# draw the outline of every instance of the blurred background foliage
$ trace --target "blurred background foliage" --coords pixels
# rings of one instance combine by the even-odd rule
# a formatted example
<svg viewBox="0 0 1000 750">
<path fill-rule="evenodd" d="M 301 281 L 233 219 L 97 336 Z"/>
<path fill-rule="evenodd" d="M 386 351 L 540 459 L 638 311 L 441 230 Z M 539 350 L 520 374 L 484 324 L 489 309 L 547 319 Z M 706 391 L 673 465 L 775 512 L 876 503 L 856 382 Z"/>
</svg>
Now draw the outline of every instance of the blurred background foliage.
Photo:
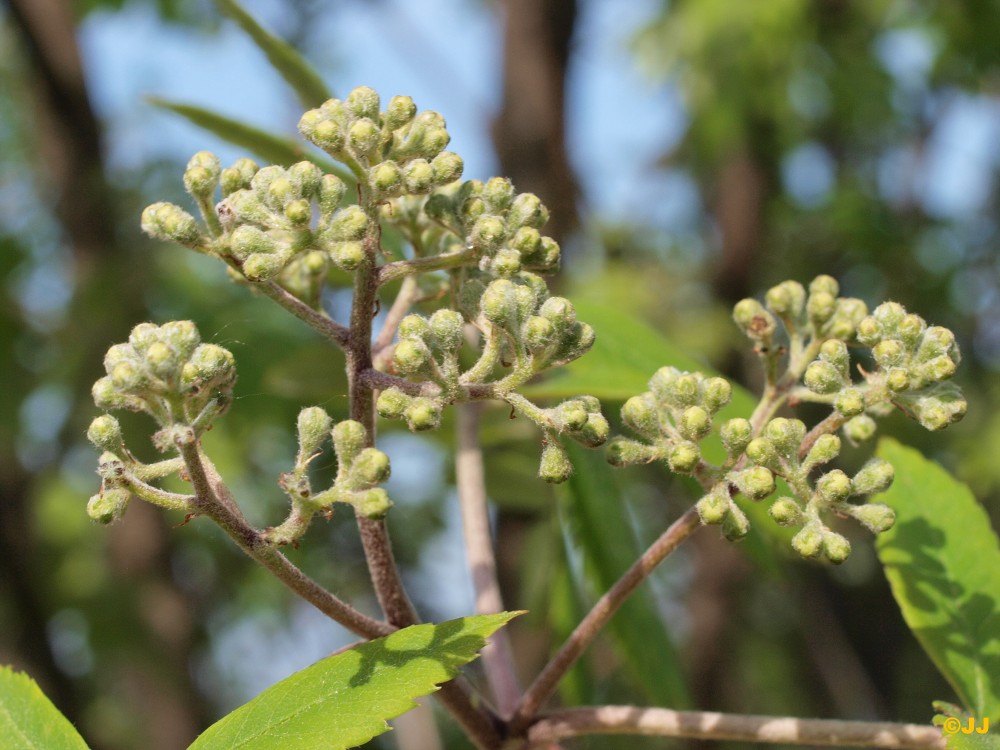
<svg viewBox="0 0 1000 750">
<path fill-rule="evenodd" d="M 406 20 L 406 2 L 330 0 L 289 3 L 259 1 L 245 5 L 312 58 L 337 93 L 363 82 L 404 94 L 406 80 L 427 81 L 439 101 L 418 103 L 480 127 L 452 146 L 466 156 L 470 178 L 502 173 L 547 202 L 568 257 L 559 292 L 586 303 L 600 339 L 627 342 L 536 392 L 554 395 L 575 381 L 593 384 L 614 419 L 624 383 L 638 384 L 679 351 L 752 387 L 758 377 L 727 314 L 733 302 L 785 279 L 833 273 L 846 293 L 874 303 L 890 297 L 957 333 L 966 357 L 958 377 L 972 408 L 962 424 L 930 437 L 897 415 L 880 428 L 931 454 L 970 484 L 995 521 L 1000 517 L 999 303 L 997 225 L 1000 124 L 1000 3 L 995 0 L 771 0 L 636 0 L 612 6 L 592 0 L 451 0 L 426 4 L 419 18 L 455 42 L 443 47 Z M 117 79 L 98 43 L 128 51 L 130 23 L 153 28 L 158 47 L 195 38 L 205 60 L 152 77 L 193 100 L 246 102 L 230 113 L 290 134 L 298 112 L 291 94 L 276 92 L 253 49 L 224 61 L 221 79 L 207 75 L 214 44 L 226 50 L 226 25 L 208 3 L 191 0 L 7 0 L 0 8 L 0 219 L 0 659 L 31 672 L 98 750 L 183 748 L 205 724 L 277 679 L 352 640 L 348 634 L 296 602 L 210 528 L 133 503 L 124 522 L 106 530 L 87 521 L 83 505 L 98 486 L 83 431 L 95 412 L 88 394 L 106 348 L 142 320 L 194 319 L 207 338 L 232 348 L 239 364 L 238 400 L 207 445 L 256 524 L 272 524 L 285 513 L 273 480 L 292 462 L 294 417 L 301 406 L 319 403 L 337 417 L 346 410 L 341 358 L 283 312 L 229 284 L 219 266 L 141 237 L 137 214 L 153 199 L 185 202 L 180 183 L 184 154 L 224 143 L 191 130 L 149 134 L 148 105 L 133 96 L 110 106 Z M 793 560 L 765 533 L 734 547 L 707 530 L 667 563 L 562 686 L 565 702 L 631 702 L 748 712 L 928 722 L 931 699 L 953 697 L 902 623 L 870 545 L 856 529 L 845 529 L 856 543 L 852 558 L 840 569 Z M 497 408 L 487 413 L 483 429 L 503 580 L 509 605 L 532 610 L 512 628 L 524 680 L 628 562 L 695 498 L 692 488 L 657 469 L 610 473 L 597 455 L 577 451 L 578 477 L 556 491 L 536 480 L 538 435 Z M 425 618 L 437 619 L 471 612 L 451 473 L 451 425 L 429 439 L 387 429 L 382 438 L 393 462 L 391 527 L 405 576 Z M 337 593 L 375 611 L 352 519 L 341 513 L 312 530 L 292 557 Z M 464 747 L 450 728 L 439 739 L 402 727 L 381 743 L 402 748 Z M 365 55 L 337 36 L 343 19 L 385 48 Z M 138 149 L 127 126 L 137 121 L 147 140 L 183 140 L 179 151 Z M 124 423 L 140 453 L 149 426 L 136 416 Z M 462 59 L 464 31 L 487 44 L 479 57 Z M 677 747 L 697 744 L 631 739 L 630 747 Z M 333 295 L 330 310 L 342 317 L 350 298 Z M 610 49 L 625 62 L 611 72 L 602 65 Z M 593 739 L 573 747 L 614 748 L 616 741 Z"/>
</svg>

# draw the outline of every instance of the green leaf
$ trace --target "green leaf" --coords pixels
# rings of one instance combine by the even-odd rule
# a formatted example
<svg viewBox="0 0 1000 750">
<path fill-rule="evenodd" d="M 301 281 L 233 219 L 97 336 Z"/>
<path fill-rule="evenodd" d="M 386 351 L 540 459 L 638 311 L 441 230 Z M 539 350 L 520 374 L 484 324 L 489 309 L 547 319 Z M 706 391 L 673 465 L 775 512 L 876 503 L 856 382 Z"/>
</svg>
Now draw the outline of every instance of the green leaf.
<svg viewBox="0 0 1000 750">
<path fill-rule="evenodd" d="M 607 591 L 642 553 L 628 518 L 626 507 L 610 467 L 599 454 L 589 453 L 570 443 L 566 447 L 574 466 L 574 473 L 560 491 L 565 500 L 563 505 L 572 535 L 584 551 L 587 573 L 598 597 Z M 658 705 L 684 707 L 691 704 L 679 655 L 659 614 L 649 587 L 644 586 L 635 591 L 609 623 L 609 630 L 630 670 L 651 701 Z"/>
<path fill-rule="evenodd" d="M 151 96 L 148 100 L 152 105 L 172 112 L 228 142 L 250 151 L 268 163 L 286 166 L 305 160 L 313 162 L 327 173 L 335 174 L 345 180 L 353 181 L 354 177 L 342 168 L 306 149 L 297 141 L 276 135 L 198 106 L 175 102 Z"/>
<path fill-rule="evenodd" d="M 86 750 L 88 746 L 67 718 L 63 716 L 28 675 L 13 671 L 10 667 L 2 666 L 0 670 L 0 736 L 4 750 Z"/>
<path fill-rule="evenodd" d="M 939 670 L 947 678 L 971 714 L 1000 725 L 1000 544 L 987 516 L 966 486 L 915 450 L 885 438 L 879 444 L 878 455 L 894 465 L 897 478 L 889 491 L 878 498 L 892 507 L 897 515 L 896 526 L 878 537 L 877 548 L 894 596 L 908 625 Z"/>
<path fill-rule="evenodd" d="M 274 685 L 209 728 L 190 746 L 189 750 L 271 750 L 280 746 L 302 750 L 340 750 L 360 745 L 389 728 L 385 721 L 414 708 L 414 698 L 436 691 L 438 685 L 455 677 L 462 666 L 473 660 L 486 644 L 487 637 L 521 613 L 519 611 L 462 618 L 438 624 L 415 625 L 323 660 Z"/>
<path fill-rule="evenodd" d="M 314 108 L 333 97 L 319 73 L 289 44 L 265 29 L 235 0 L 216 0 L 216 5 L 221 12 L 236 22 L 251 38 L 264 53 L 270 63 L 292 88 L 305 108 Z"/>
</svg>

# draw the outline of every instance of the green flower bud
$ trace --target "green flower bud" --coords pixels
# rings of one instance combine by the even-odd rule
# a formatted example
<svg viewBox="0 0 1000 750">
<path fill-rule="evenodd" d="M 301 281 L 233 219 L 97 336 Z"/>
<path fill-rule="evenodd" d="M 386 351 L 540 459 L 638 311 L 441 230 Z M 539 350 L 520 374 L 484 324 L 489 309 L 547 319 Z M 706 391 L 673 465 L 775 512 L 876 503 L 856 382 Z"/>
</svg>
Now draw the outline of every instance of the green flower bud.
<svg viewBox="0 0 1000 750">
<path fill-rule="evenodd" d="M 713 377 L 704 381 L 702 391 L 703 406 L 713 415 L 720 409 L 725 406 L 730 402 L 732 394 L 732 389 L 730 383 L 723 378 L 717 377 Z"/>
<path fill-rule="evenodd" d="M 855 298 L 841 298 L 836 301 L 836 307 L 833 317 L 828 323 L 825 330 L 828 335 L 838 339 L 848 340 L 855 336 L 858 324 L 868 313 L 867 307 L 863 301 Z"/>
<path fill-rule="evenodd" d="M 827 532 L 823 534 L 822 543 L 822 550 L 824 555 L 834 564 L 841 564 L 849 557 L 851 550 L 851 546 L 848 540 L 843 536 L 834 532 Z"/>
<path fill-rule="evenodd" d="M 956 363 L 946 355 L 942 355 L 929 360 L 913 368 L 914 381 L 921 386 L 950 379 L 954 374 L 957 368 Z"/>
<path fill-rule="evenodd" d="M 793 458 L 797 456 L 798 450 L 805 436 L 806 430 L 804 423 L 796 419 L 776 418 L 769 421 L 764 430 L 764 434 L 773 444 L 778 453 L 787 458 Z"/>
<path fill-rule="evenodd" d="M 456 153 L 447 151 L 443 151 L 433 158 L 431 162 L 431 166 L 433 174 L 433 182 L 438 185 L 445 185 L 461 178 L 464 168 L 464 163 L 461 157 Z"/>
<path fill-rule="evenodd" d="M 486 204 L 480 197 L 472 197 L 461 203 L 459 211 L 465 225 L 473 224 L 478 218 L 486 213 Z"/>
<path fill-rule="evenodd" d="M 522 330 L 522 338 L 527 348 L 531 351 L 538 351 L 545 348 L 552 342 L 554 335 L 554 326 L 548 319 L 540 316 L 530 316 L 525 323 Z"/>
<path fill-rule="evenodd" d="M 938 326 L 934 326 L 927 329 L 922 338 L 919 346 L 915 355 L 915 360 L 919 362 L 925 362 L 931 359 L 944 356 L 953 360 L 956 364 L 960 362 L 960 356 L 959 349 L 956 343 L 954 334 L 949 329 Z"/>
<path fill-rule="evenodd" d="M 697 442 L 704 438 L 711 431 L 712 423 L 710 415 L 703 407 L 695 405 L 687 408 L 682 414 L 678 422 L 678 427 L 681 434 L 685 439 Z"/>
<path fill-rule="evenodd" d="M 815 360 L 807 367 L 803 381 L 807 388 L 815 393 L 822 394 L 828 394 L 837 392 L 844 386 L 845 382 L 840 370 L 837 366 L 829 362 L 821 360 Z"/>
<path fill-rule="evenodd" d="M 877 502 L 858 506 L 849 506 L 848 511 L 853 517 L 874 533 L 881 533 L 891 528 L 895 523 L 895 512 L 888 506 Z"/>
<path fill-rule="evenodd" d="M 641 435 L 651 439 L 660 435 L 659 419 L 657 413 L 657 405 L 651 393 L 646 392 L 640 395 L 632 397 L 626 401 L 621 410 L 621 416 L 626 425 Z"/>
<path fill-rule="evenodd" d="M 115 365 L 109 374 L 114 387 L 123 391 L 128 391 L 135 390 L 146 384 L 146 376 L 136 364 L 128 361 L 122 361 Z"/>
<path fill-rule="evenodd" d="M 304 457 L 308 457 L 320 451 L 330 432 L 332 420 L 324 409 L 317 406 L 303 408 L 300 412 L 297 419 L 297 431 L 300 454 Z"/>
<path fill-rule="evenodd" d="M 854 387 L 844 388 L 834 399 L 834 408 L 845 417 L 849 418 L 857 416 L 863 413 L 865 409 L 865 404 L 864 393 L 860 388 Z"/>
<path fill-rule="evenodd" d="M 427 319 L 418 314 L 409 314 L 402 319 L 398 327 L 399 337 L 403 339 L 413 338 L 422 340 L 426 342 L 432 334 L 431 324 Z"/>
<path fill-rule="evenodd" d="M 259 169 L 258 165 L 250 159 L 242 158 L 234 162 L 232 166 L 222 170 L 220 176 L 221 191 L 223 196 L 227 196 L 239 190 L 249 188 L 253 177 Z"/>
<path fill-rule="evenodd" d="M 521 271 L 521 256 L 518 251 L 508 248 L 501 248 L 495 255 L 490 266 L 491 270 L 498 276 L 508 278 Z"/>
<path fill-rule="evenodd" d="M 266 189 L 264 196 L 265 203 L 273 209 L 280 210 L 291 201 L 299 197 L 297 188 L 287 176 L 283 175 L 270 181 Z"/>
<path fill-rule="evenodd" d="M 398 389 L 393 387 L 381 392 L 376 402 L 376 407 L 378 414 L 384 418 L 391 419 L 396 419 L 401 418 L 412 399 L 407 395 Z"/>
<path fill-rule="evenodd" d="M 724 446 L 727 452 L 731 456 L 736 456 L 742 453 L 746 448 L 752 437 L 752 426 L 748 420 L 741 418 L 734 418 L 723 423 L 720 429 L 720 435 Z"/>
<path fill-rule="evenodd" d="M 909 389 L 911 384 L 909 372 L 904 367 L 890 367 L 885 374 L 885 382 L 887 387 L 893 392 L 898 393 Z"/>
<path fill-rule="evenodd" d="M 836 297 L 824 292 L 817 292 L 810 294 L 807 304 L 807 311 L 810 319 L 816 325 L 821 325 L 832 318 L 836 310 Z"/>
<path fill-rule="evenodd" d="M 236 378 L 235 367 L 235 360 L 231 352 L 220 346 L 213 344 L 200 344 L 195 350 L 187 363 L 183 366 L 181 374 L 181 382 L 185 387 L 198 386 L 206 386 L 216 388 L 231 387 Z"/>
<path fill-rule="evenodd" d="M 703 525 L 710 525 L 721 524 L 730 512 L 731 505 L 728 496 L 719 492 L 713 491 L 703 497 L 696 503 L 695 507 Z"/>
<path fill-rule="evenodd" d="M 245 224 L 237 227 L 233 232 L 230 239 L 230 250 L 238 260 L 245 261 L 252 255 L 261 253 L 266 254 L 275 253 L 278 244 L 267 233 L 254 226 Z"/>
<path fill-rule="evenodd" d="M 877 427 L 874 419 L 867 415 L 861 415 L 851 419 L 845 424 L 843 429 L 845 436 L 854 446 L 872 439 L 876 431 Z"/>
<path fill-rule="evenodd" d="M 356 420 L 344 420 L 334 425 L 331 433 L 334 449 L 339 465 L 345 468 L 351 465 L 365 447 L 367 435 L 364 426 Z"/>
<path fill-rule="evenodd" d="M 480 300 L 480 306 L 482 313 L 487 319 L 496 324 L 505 327 L 517 318 L 517 300 L 515 296 L 515 286 L 511 281 L 504 279 L 497 279 L 490 283 L 484 292 Z"/>
<path fill-rule="evenodd" d="M 116 454 L 124 452 L 124 447 L 121 429 L 118 420 L 112 416 L 106 414 L 93 419 L 87 431 L 87 439 L 98 449 Z"/>
<path fill-rule="evenodd" d="M 187 246 L 192 247 L 200 245 L 203 239 L 201 232 L 194 217 L 176 205 L 164 202 L 158 202 L 149 206 L 143 211 L 141 219 L 141 226 L 144 232 L 155 239 L 175 242 Z"/>
<path fill-rule="evenodd" d="M 731 541 L 736 541 L 743 538 L 748 534 L 750 526 L 747 518 L 741 509 L 732 502 L 729 507 L 729 512 L 722 522 L 722 531 L 724 536 Z"/>
<path fill-rule="evenodd" d="M 762 466 L 754 466 L 731 475 L 732 480 L 743 495 L 752 500 L 761 500 L 774 492 L 775 488 L 774 476 L 770 470 Z"/>
<path fill-rule="evenodd" d="M 435 176 L 434 171 L 430 163 L 423 159 L 415 159 L 407 164 L 403 170 L 403 179 L 406 193 L 411 194 L 424 194 L 430 192 L 435 185 Z"/>
<path fill-rule="evenodd" d="M 901 341 L 893 339 L 884 339 L 872 348 L 872 353 L 874 358 L 881 368 L 886 368 L 902 364 L 906 353 L 905 348 Z"/>
<path fill-rule="evenodd" d="M 346 142 L 345 122 L 331 119 L 318 110 L 312 110 L 305 113 L 299 122 L 298 128 L 305 138 L 331 155 L 336 155 L 341 152 Z"/>
<path fill-rule="evenodd" d="M 410 431 L 423 431 L 437 428 L 440 424 L 441 416 L 440 407 L 431 399 L 423 397 L 417 397 L 412 400 L 404 413 Z"/>
<path fill-rule="evenodd" d="M 863 496 L 868 496 L 886 491 L 892 484 L 894 477 L 894 469 L 892 465 L 883 459 L 875 458 L 867 462 L 857 473 L 852 480 L 853 494 Z"/>
<path fill-rule="evenodd" d="M 121 518 L 124 514 L 131 498 L 131 493 L 125 488 L 111 488 L 91 497 L 87 505 L 87 514 L 93 520 L 102 524 L 109 524 Z"/>
<path fill-rule="evenodd" d="M 129 345 L 133 348 L 133 353 L 129 356 L 123 356 L 115 361 L 126 359 L 133 362 L 138 362 L 135 353 L 144 354 L 147 348 L 151 345 L 161 340 L 160 330 L 159 327 L 151 323 L 141 323 L 133 327 L 129 337 Z M 123 355 L 126 354 L 127 348 L 121 349 L 117 346 L 108 351 L 108 355 L 112 356 L 112 350 Z"/>
<path fill-rule="evenodd" d="M 362 240 L 368 228 L 368 217 L 360 207 L 355 205 L 351 205 L 337 211 L 334 215 L 325 234 L 326 239 L 334 241 Z"/>
<path fill-rule="evenodd" d="M 805 558 L 812 558 L 818 556 L 823 546 L 823 533 L 812 525 L 807 525 L 792 538 L 791 543 L 794 550 L 800 555 Z"/>
<path fill-rule="evenodd" d="M 839 455 L 841 448 L 841 441 L 836 435 L 828 434 L 823 434 L 818 437 L 812 447 L 807 454 L 803 462 L 803 467 L 807 472 L 816 466 L 828 463 Z"/>
<path fill-rule="evenodd" d="M 668 400 L 680 407 L 685 407 L 695 405 L 700 399 L 700 395 L 699 391 L 700 377 L 692 373 L 681 373 L 674 379 L 669 395 Z"/>
<path fill-rule="evenodd" d="M 776 329 L 776 322 L 774 318 L 756 299 L 746 298 L 737 303 L 733 310 L 733 318 L 737 325 L 741 327 L 746 335 L 754 341 L 768 341 Z"/>
<path fill-rule="evenodd" d="M 588 413 L 601 413 L 601 405 L 600 400 L 596 397 L 587 395 L 576 396 L 576 400 L 582 404 Z"/>
<path fill-rule="evenodd" d="M 809 287 L 809 294 L 825 293 L 833 297 L 839 296 L 839 285 L 835 278 L 828 275 L 819 275 L 812 280 Z"/>
<path fill-rule="evenodd" d="M 572 473 L 572 465 L 568 455 L 563 447 L 556 440 L 551 440 L 545 444 L 542 452 L 538 474 L 541 479 L 549 483 L 557 484 L 566 481 Z"/>
<path fill-rule="evenodd" d="M 801 316 L 805 304 L 806 294 L 804 287 L 796 281 L 785 281 L 767 291 L 765 298 L 768 307 L 776 314 L 785 319 L 796 320 Z"/>
<path fill-rule="evenodd" d="M 608 444 L 606 456 L 608 462 L 613 466 L 620 467 L 630 465 L 648 463 L 658 457 L 656 449 L 639 442 L 621 437 L 617 437 Z"/>
<path fill-rule="evenodd" d="M 590 413 L 587 418 L 585 424 L 577 431 L 572 433 L 572 437 L 585 447 L 594 448 L 601 446 L 607 441 L 610 429 L 608 422 L 605 417 L 599 413 Z"/>
<path fill-rule="evenodd" d="M 318 192 L 319 194 L 318 199 L 323 222 L 327 223 L 337 209 L 346 191 L 346 185 L 340 178 L 334 175 L 324 175 L 321 179 Z"/>
<path fill-rule="evenodd" d="M 668 464 L 673 472 L 681 474 L 689 473 L 695 469 L 701 459 L 701 455 L 697 445 L 689 441 L 681 441 L 672 446 L 667 457 Z"/>
<path fill-rule="evenodd" d="M 874 316 L 867 316 L 858 323 L 856 335 L 859 342 L 866 346 L 874 346 L 880 340 L 882 333 L 881 326 Z"/>
<path fill-rule="evenodd" d="M 248 281 L 265 281 L 274 277 L 284 268 L 285 259 L 281 254 L 267 253 L 256 253 L 248 257 L 242 266 L 243 273 Z"/>
<path fill-rule="evenodd" d="M 803 515 L 800 506 L 792 497 L 780 497 L 769 508 L 769 514 L 775 522 L 782 526 L 793 526 L 802 523 Z"/>
<path fill-rule="evenodd" d="M 572 328 L 564 333 L 554 359 L 555 363 L 564 364 L 572 361 L 583 355 L 592 347 L 596 337 L 594 330 L 589 324 L 577 322 Z"/>
<path fill-rule="evenodd" d="M 288 176 L 298 187 L 298 191 L 299 195 L 311 198 L 316 195 L 319 190 L 323 175 L 322 170 L 316 165 L 309 161 L 301 161 L 290 166 L 287 171 Z"/>
<path fill-rule="evenodd" d="M 561 249 L 558 243 L 550 237 L 544 236 L 541 240 L 541 244 L 539 250 L 523 260 L 532 267 L 544 271 L 549 271 L 558 269 L 561 258 Z"/>
<path fill-rule="evenodd" d="M 501 213 L 510 207 L 514 198 L 514 189 L 510 180 L 502 177 L 493 177 L 485 183 L 482 197 L 486 202 L 489 210 L 494 213 Z"/>
<path fill-rule="evenodd" d="M 436 343 L 444 351 L 455 351 L 461 346 L 463 339 L 464 320 L 461 314 L 453 310 L 447 309 L 438 309 L 429 320 L 429 330 L 433 335 Z"/>
<path fill-rule="evenodd" d="M 310 203 L 307 199 L 301 198 L 289 202 L 285 207 L 283 212 L 286 219 L 293 225 L 297 227 L 301 227 L 308 224 L 312 217 L 312 207 Z"/>
<path fill-rule="evenodd" d="M 836 367 L 841 376 L 844 380 L 848 380 L 850 359 L 846 344 L 843 340 L 837 339 L 829 339 L 822 344 L 820 351 L 820 358 Z"/>
<path fill-rule="evenodd" d="M 373 488 L 356 495 L 353 504 L 357 513 L 362 516 L 374 520 L 384 518 L 388 511 L 392 507 L 392 503 L 386 491 L 381 488 Z"/>
<path fill-rule="evenodd" d="M 351 475 L 362 485 L 370 485 L 379 484 L 386 481 L 390 475 L 390 464 L 388 456 L 384 452 L 372 447 L 368 447 L 361 450 L 351 464 Z"/>
<path fill-rule="evenodd" d="M 367 118 L 371 120 L 377 120 L 379 116 L 380 101 L 378 93 L 369 87 L 361 86 L 352 90 L 344 101 L 344 105 L 348 112 L 359 118 Z"/>
<path fill-rule="evenodd" d="M 816 483 L 816 491 L 826 501 L 832 503 L 841 502 L 847 499 L 853 490 L 850 478 L 841 470 L 835 469 L 819 477 Z"/>
<path fill-rule="evenodd" d="M 366 255 L 363 243 L 359 241 L 332 242 L 329 247 L 329 253 L 331 261 L 339 268 L 345 271 L 354 271 L 364 263 Z"/>
<path fill-rule="evenodd" d="M 913 414 L 921 425 L 927 429 L 933 431 L 942 429 L 953 423 L 958 421 L 965 415 L 967 408 L 967 403 L 958 389 L 953 386 L 949 388 L 939 386 L 933 391 L 937 395 L 919 397 L 913 401 L 911 407 Z"/>
<path fill-rule="evenodd" d="M 120 393 L 118 389 L 113 383 L 110 375 L 97 380 L 92 387 L 92 397 L 97 407 L 103 409 L 113 409 L 128 408 L 134 411 L 142 410 L 143 406 L 141 401 Z"/>
<path fill-rule="evenodd" d="M 399 194 L 404 186 L 404 173 L 395 161 L 388 160 L 378 164 L 369 171 L 369 182 L 374 191 L 383 196 L 394 196 Z M 412 163 L 406 167 L 406 187 L 410 190 L 410 172 L 419 173 L 419 165 L 415 170 Z M 423 161 L 424 166 L 429 172 L 429 165 Z M 429 178 L 424 186 L 429 189 Z M 416 190 L 411 190 L 411 192 L 423 192 Z"/>
<path fill-rule="evenodd" d="M 389 102 L 382 119 L 386 127 L 390 130 L 395 130 L 400 128 L 412 121 L 416 114 L 417 110 L 416 106 L 412 98 L 408 96 L 394 96 Z"/>
<path fill-rule="evenodd" d="M 393 355 L 393 363 L 396 371 L 406 376 L 410 376 L 418 374 L 427 366 L 431 359 L 431 354 L 427 346 L 421 339 L 407 338 L 399 341 L 396 346 Z"/>
<path fill-rule="evenodd" d="M 527 226 L 541 229 L 549 219 L 549 212 L 538 197 L 531 193 L 521 193 L 513 201 L 507 215 L 507 222 L 512 229 Z"/>
<path fill-rule="evenodd" d="M 351 149 L 358 158 L 366 158 L 373 154 L 379 144 L 381 133 L 377 124 L 369 118 L 357 119 L 349 128 L 347 135 L 347 141 Z"/>
<path fill-rule="evenodd" d="M 749 459 L 758 465 L 773 469 L 779 466 L 778 455 L 774 444 L 767 438 L 759 437 L 751 440 L 745 448 L 745 452 Z"/>
<path fill-rule="evenodd" d="M 576 317 L 575 308 L 569 300 L 561 297 L 549 297 L 541 306 L 538 311 L 538 315 L 547 319 L 552 323 L 557 335 L 561 336 L 576 323 Z"/>
<path fill-rule="evenodd" d="M 554 423 L 558 429 L 563 430 L 577 431 L 584 427 L 587 421 L 589 415 L 583 403 L 574 399 L 563 402 L 550 411 Z"/>
<path fill-rule="evenodd" d="M 896 334 L 904 343 L 908 349 L 914 349 L 917 345 L 924 333 L 927 327 L 926 322 L 919 315 L 913 314 L 905 314 L 897 326 Z"/>
<path fill-rule="evenodd" d="M 197 346 L 201 343 L 198 331 L 194 323 L 190 321 L 170 321 L 159 327 L 160 338 L 174 349 L 180 357 L 186 359 L 192 354 Z"/>
<path fill-rule="evenodd" d="M 212 196 L 218 184 L 221 172 L 221 166 L 217 156 L 207 151 L 200 151 L 193 156 L 188 163 L 183 178 L 185 188 L 189 194 L 197 198 L 208 199 Z"/>
<path fill-rule="evenodd" d="M 880 305 L 874 310 L 873 315 L 878 322 L 883 332 L 888 335 L 895 335 L 896 331 L 906 314 L 905 308 L 898 303 L 892 302 L 885 302 Z"/>
<path fill-rule="evenodd" d="M 481 252 L 492 252 L 499 248 L 505 236 L 506 230 L 503 220 L 497 216 L 485 214 L 477 218 L 469 234 L 469 241 L 473 248 Z"/>
<path fill-rule="evenodd" d="M 145 354 L 145 362 L 157 377 L 165 379 L 175 376 L 181 360 L 166 342 L 158 341 L 148 347 Z"/>
</svg>

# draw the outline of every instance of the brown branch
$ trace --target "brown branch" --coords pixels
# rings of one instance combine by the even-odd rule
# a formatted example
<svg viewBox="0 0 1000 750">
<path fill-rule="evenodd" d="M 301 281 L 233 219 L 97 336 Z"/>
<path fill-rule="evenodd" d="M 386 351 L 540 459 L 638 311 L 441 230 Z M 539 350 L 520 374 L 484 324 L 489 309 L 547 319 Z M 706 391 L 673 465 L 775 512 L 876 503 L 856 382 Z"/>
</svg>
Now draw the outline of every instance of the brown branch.
<svg viewBox="0 0 1000 750">
<path fill-rule="evenodd" d="M 273 281 L 268 281 L 252 285 L 253 288 L 276 302 L 282 307 L 304 322 L 332 343 L 342 349 L 347 349 L 350 337 L 350 333 L 348 328 L 334 321 L 325 314 L 314 309 L 306 304 Z"/>
<path fill-rule="evenodd" d="M 659 708 L 642 708 L 630 706 L 604 706 L 560 711 L 543 716 L 530 727 L 527 734 L 530 746 L 539 746 L 584 735 L 601 734 L 658 736 L 746 742 L 889 748 L 938 749 L 946 747 L 940 730 L 933 726 L 895 723 L 812 719 L 672 710 Z"/>
</svg>

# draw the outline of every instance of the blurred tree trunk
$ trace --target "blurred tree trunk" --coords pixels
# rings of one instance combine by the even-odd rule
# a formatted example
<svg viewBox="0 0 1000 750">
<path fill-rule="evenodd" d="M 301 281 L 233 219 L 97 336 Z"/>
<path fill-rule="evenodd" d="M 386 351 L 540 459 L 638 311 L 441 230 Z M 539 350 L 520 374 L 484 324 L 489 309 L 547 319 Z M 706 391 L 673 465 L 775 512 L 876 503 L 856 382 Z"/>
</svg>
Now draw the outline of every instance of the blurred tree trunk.
<svg viewBox="0 0 1000 750">
<path fill-rule="evenodd" d="M 99 123 L 90 103 L 69 0 L 7 0 L 30 90 L 34 126 L 30 135 L 40 199 L 49 203 L 71 253 L 74 295 L 62 326 L 52 334 L 59 354 L 58 369 L 41 375 L 64 385 L 71 394 L 88 394 L 107 345 L 125 336 L 128 323 L 142 316 L 141 286 L 127 261 L 126 245 L 115 214 L 115 197 L 106 176 Z M 126 686 L 120 691 L 129 697 L 128 711 L 143 734 L 143 747 L 167 750 L 186 747 L 206 720 L 188 669 L 196 632 L 187 617 L 163 617 L 189 608 L 171 576 L 165 524 L 158 513 L 149 518 L 142 508 L 129 513 L 130 521 L 146 518 L 147 523 L 129 523 L 119 536 L 128 535 L 128 548 L 146 551 L 138 565 L 135 556 L 117 554 L 110 557 L 118 586 L 132 587 L 145 605 L 142 626 L 122 654 L 144 654 L 124 671 L 145 677 L 141 689 Z M 3 435 L 2 456 L 5 469 L 0 475 L 0 523 L 2 576 L 19 623 L 15 650 L 64 712 L 84 728 L 83 709 L 92 696 L 59 670 L 46 635 L 48 621 L 60 606 L 43 575 L 45 550 L 34 536 L 32 506 L 39 482 L 25 473 L 15 456 L 16 432 Z M 61 441 L 64 448 L 75 443 L 94 411 L 88 397 L 82 396 L 67 424 Z M 29 374 L 24 380 L 26 392 L 38 385 Z M 93 681 L 107 684 L 105 673 Z M 105 667 L 97 656 L 98 674 Z"/>
</svg>

